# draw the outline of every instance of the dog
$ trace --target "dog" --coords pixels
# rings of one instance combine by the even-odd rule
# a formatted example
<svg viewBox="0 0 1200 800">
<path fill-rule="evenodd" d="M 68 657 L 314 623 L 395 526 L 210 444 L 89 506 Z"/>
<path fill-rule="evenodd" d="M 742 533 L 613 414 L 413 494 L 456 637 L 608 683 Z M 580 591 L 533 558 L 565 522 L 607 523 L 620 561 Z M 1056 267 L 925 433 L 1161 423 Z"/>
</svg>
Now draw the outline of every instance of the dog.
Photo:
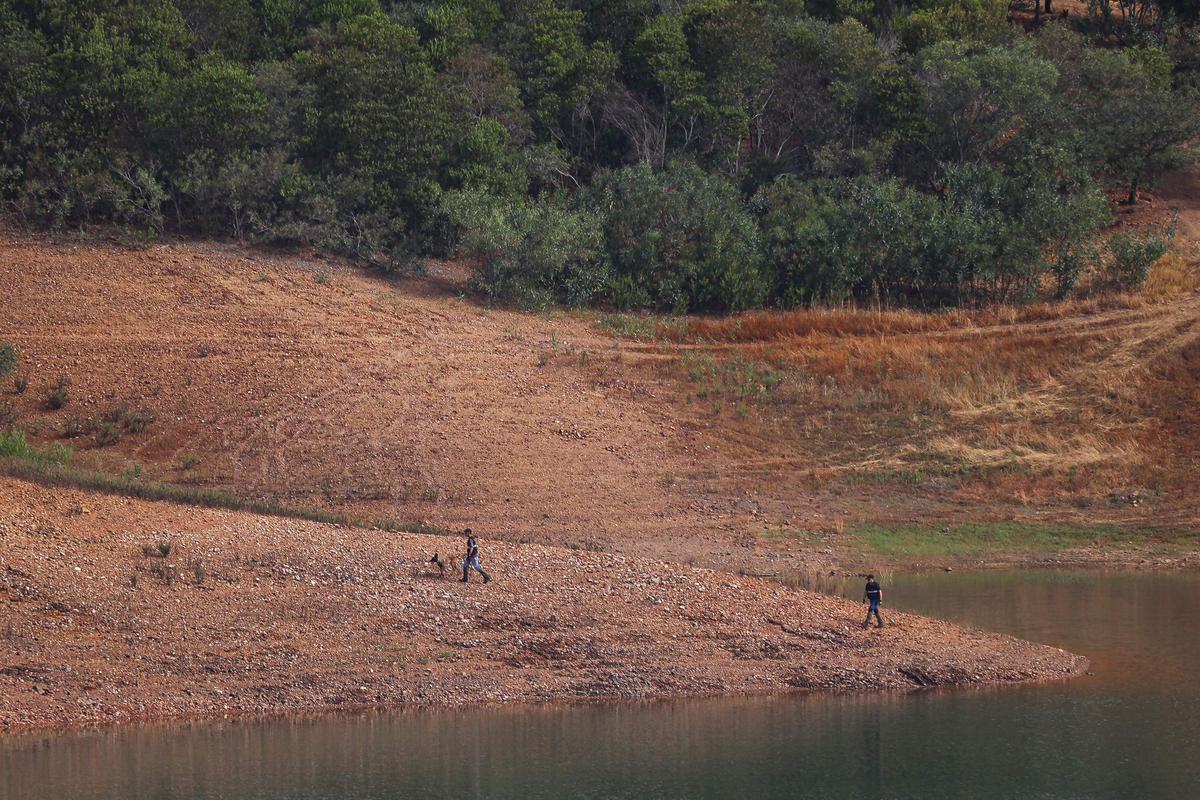
<svg viewBox="0 0 1200 800">
<path fill-rule="evenodd" d="M 461 570 L 458 558 L 449 555 L 444 561 L 436 551 L 427 563 L 435 564 L 439 571 L 439 575 L 443 578 L 447 576 L 447 572 L 449 569 L 450 577 L 454 577 Z"/>
</svg>

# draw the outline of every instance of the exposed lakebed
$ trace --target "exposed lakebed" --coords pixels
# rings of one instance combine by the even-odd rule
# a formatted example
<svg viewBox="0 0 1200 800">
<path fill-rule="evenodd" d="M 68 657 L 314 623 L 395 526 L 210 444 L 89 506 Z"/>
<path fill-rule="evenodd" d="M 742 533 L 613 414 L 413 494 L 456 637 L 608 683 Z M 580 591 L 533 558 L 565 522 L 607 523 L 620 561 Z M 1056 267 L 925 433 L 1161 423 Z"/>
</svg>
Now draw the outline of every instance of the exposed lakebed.
<svg viewBox="0 0 1200 800">
<path fill-rule="evenodd" d="M 1190 574 L 1019 572 L 896 577 L 887 587 L 887 605 L 1012 634 L 1090 656 L 1091 674 L 1063 682 L 990 689 L 843 695 L 785 695 L 625 704 L 384 713 L 299 719 L 138 726 L 55 736 L 12 736 L 0 741 L 0 800 L 98 800 L 106 798 L 304 799 L 375 800 L 436 797 L 558 798 L 1031 797 L 1176 797 L 1200 786 L 1200 622 L 1200 576 Z"/>
</svg>

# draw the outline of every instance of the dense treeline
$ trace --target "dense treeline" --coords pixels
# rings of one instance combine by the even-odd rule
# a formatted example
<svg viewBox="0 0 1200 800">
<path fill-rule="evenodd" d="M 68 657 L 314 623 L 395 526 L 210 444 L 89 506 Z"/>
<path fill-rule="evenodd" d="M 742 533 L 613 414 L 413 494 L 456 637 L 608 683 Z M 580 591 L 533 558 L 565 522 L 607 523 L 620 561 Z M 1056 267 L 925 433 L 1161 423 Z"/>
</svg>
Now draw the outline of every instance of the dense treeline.
<svg viewBox="0 0 1200 800">
<path fill-rule="evenodd" d="M 1196 92 L 1200 42 L 1181 18 L 1196 12 L 1187 1 L 1161 6 L 1103 2 L 1077 32 L 1057 23 L 1031 35 L 1014 30 L 998 0 L 921 0 L 906 7 L 883 0 L 456 0 L 397 2 L 382 0 L 0 0 L 0 193 L 5 215 L 31 225 L 117 224 L 151 232 L 182 231 L 318 245 L 393 269 L 421 254 L 458 250 L 477 259 L 480 286 L 497 299 L 524 305 L 606 303 L 629 308 L 721 310 L 873 297 L 927 305 L 1021 300 L 1049 284 L 1065 295 L 1097 253 L 1097 232 L 1107 216 L 1106 188 L 1129 193 L 1178 160 L 1200 127 Z M 1124 274 L 1136 274 L 1154 248 L 1123 240 L 1117 257 Z"/>
</svg>

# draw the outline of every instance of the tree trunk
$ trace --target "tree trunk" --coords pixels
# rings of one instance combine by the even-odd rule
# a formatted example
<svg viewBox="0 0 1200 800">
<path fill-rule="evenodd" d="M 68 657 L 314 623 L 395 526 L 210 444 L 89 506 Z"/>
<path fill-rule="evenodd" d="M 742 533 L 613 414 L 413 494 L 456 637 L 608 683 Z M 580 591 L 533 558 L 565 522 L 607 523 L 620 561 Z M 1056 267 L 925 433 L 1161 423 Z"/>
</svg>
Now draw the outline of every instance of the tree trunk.
<svg viewBox="0 0 1200 800">
<path fill-rule="evenodd" d="M 1044 12 L 1048 15 L 1052 13 L 1052 7 L 1051 9 L 1052 0 L 1045 0 L 1044 7 Z"/>
<path fill-rule="evenodd" d="M 1128 196 L 1126 202 L 1127 205 L 1134 205 L 1138 202 L 1139 194 L 1139 188 L 1140 176 L 1135 176 L 1132 180 L 1130 184 Z"/>
</svg>

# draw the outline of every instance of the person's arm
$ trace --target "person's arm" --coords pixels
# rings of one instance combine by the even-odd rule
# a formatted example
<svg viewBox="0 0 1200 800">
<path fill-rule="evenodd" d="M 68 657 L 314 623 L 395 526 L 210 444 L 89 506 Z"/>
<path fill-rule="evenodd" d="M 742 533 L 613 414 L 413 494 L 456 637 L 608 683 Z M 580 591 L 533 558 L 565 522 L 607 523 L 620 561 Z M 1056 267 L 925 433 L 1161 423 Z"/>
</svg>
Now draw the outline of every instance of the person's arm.
<svg viewBox="0 0 1200 800">
<path fill-rule="evenodd" d="M 883 592 L 881 586 L 878 590 L 879 599 L 879 603 L 882 604 L 883 596 Z"/>
</svg>

